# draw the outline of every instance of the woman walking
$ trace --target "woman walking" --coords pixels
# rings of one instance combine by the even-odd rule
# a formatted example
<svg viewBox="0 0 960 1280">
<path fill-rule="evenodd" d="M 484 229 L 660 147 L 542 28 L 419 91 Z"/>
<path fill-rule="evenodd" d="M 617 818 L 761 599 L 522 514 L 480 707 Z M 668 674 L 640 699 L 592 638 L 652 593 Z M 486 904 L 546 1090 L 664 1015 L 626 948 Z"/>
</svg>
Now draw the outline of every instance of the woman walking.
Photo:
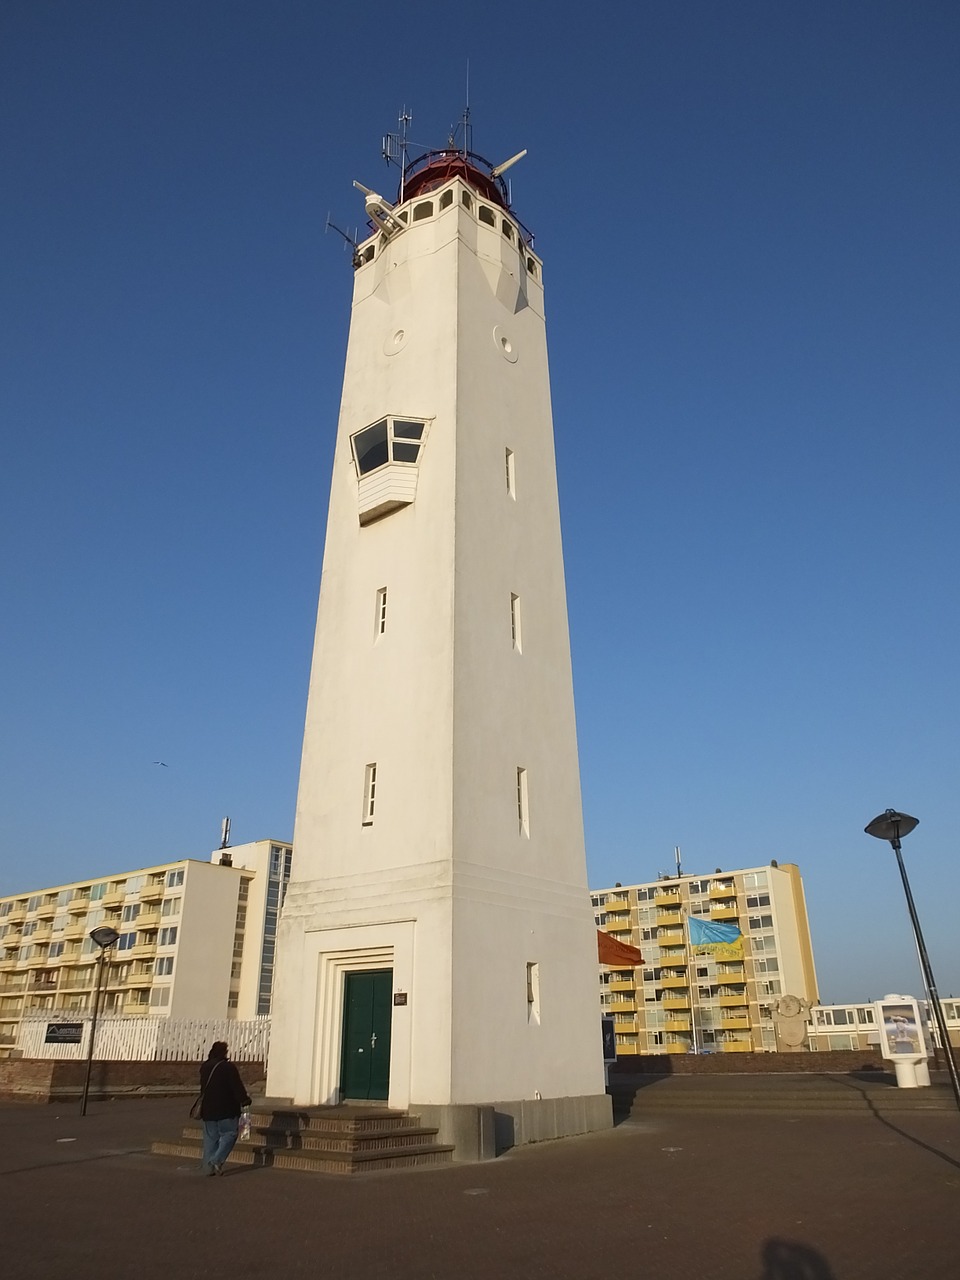
<svg viewBox="0 0 960 1280">
<path fill-rule="evenodd" d="M 224 1164 L 237 1140 L 240 1114 L 243 1108 L 249 1106 L 251 1102 L 234 1064 L 228 1061 L 228 1044 L 218 1040 L 211 1047 L 207 1059 L 200 1067 L 201 1094 L 199 1112 L 203 1130 L 203 1172 L 209 1176 L 222 1175 Z"/>
</svg>

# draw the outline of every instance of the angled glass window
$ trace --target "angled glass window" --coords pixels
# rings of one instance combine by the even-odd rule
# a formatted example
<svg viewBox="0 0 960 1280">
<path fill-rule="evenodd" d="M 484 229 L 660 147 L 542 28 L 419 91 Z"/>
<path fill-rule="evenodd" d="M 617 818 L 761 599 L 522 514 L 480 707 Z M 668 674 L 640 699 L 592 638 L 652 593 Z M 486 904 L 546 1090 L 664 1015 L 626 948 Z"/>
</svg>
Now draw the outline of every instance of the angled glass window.
<svg viewBox="0 0 960 1280">
<path fill-rule="evenodd" d="M 414 464 L 418 462 L 425 426 L 425 421 L 390 417 L 382 420 L 354 434 L 351 439 L 357 468 L 361 477 L 391 462 Z"/>
</svg>

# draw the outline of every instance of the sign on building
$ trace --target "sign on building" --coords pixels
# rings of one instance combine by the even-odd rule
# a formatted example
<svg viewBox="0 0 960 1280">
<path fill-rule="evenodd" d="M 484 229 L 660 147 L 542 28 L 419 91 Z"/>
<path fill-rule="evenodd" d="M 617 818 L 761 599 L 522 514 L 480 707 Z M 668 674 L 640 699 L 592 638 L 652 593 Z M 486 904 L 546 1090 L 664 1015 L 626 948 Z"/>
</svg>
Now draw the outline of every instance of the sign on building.
<svg viewBox="0 0 960 1280">
<path fill-rule="evenodd" d="M 44 1044 L 79 1044 L 82 1040 L 84 1023 L 80 1022 L 59 1023 L 47 1023 Z"/>
</svg>

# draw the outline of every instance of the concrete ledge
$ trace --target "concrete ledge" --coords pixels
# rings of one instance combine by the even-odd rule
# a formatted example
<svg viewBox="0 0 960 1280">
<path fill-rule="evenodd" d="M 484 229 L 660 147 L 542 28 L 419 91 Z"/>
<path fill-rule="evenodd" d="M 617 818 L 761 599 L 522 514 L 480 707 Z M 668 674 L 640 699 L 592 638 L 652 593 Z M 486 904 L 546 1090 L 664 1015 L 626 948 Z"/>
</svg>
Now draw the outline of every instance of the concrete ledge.
<svg viewBox="0 0 960 1280">
<path fill-rule="evenodd" d="M 438 1142 L 455 1146 L 454 1159 L 458 1162 L 477 1162 L 491 1159 L 516 1146 L 608 1129 L 613 1126 L 612 1098 L 605 1094 L 583 1096 L 509 1101 L 486 1105 L 462 1104 L 438 1105 L 410 1103 L 410 1112 L 419 1116 L 423 1123 L 438 1128 Z"/>
</svg>

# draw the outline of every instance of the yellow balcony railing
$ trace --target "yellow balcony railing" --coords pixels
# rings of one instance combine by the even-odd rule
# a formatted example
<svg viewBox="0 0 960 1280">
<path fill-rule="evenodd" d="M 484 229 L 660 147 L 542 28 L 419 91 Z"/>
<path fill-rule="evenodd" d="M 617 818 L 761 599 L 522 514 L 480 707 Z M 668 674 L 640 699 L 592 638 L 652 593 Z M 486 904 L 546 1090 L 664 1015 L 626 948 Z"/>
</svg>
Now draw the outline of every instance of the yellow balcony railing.
<svg viewBox="0 0 960 1280">
<path fill-rule="evenodd" d="M 738 912 L 736 906 L 722 906 L 720 907 L 712 907 L 710 913 L 710 920 L 727 921 L 736 920 L 738 917 Z"/>
<path fill-rule="evenodd" d="M 752 1042 L 748 1039 L 745 1040 L 734 1040 L 721 1042 L 719 1046 L 720 1050 L 725 1053 L 740 1052 L 752 1052 Z"/>
<path fill-rule="evenodd" d="M 613 1014 L 624 1013 L 636 1013 L 636 1002 L 632 1000 L 624 1000 L 612 1002 L 606 1006 L 606 1011 Z"/>
<path fill-rule="evenodd" d="M 685 974 L 678 976 L 662 976 L 660 982 L 661 988 L 679 988 L 683 989 L 687 988 L 689 980 Z"/>
<path fill-rule="evenodd" d="M 719 1003 L 721 1007 L 730 1008 L 738 1008 L 743 1006 L 745 1002 L 744 992 L 734 994 L 719 994 Z"/>
<path fill-rule="evenodd" d="M 101 900 L 101 905 L 106 909 L 118 907 L 122 905 L 126 897 L 125 891 L 115 891 L 105 895 Z"/>
<path fill-rule="evenodd" d="M 629 992 L 632 994 L 635 990 L 635 981 L 631 980 L 612 980 L 608 985 L 611 992 Z"/>
<path fill-rule="evenodd" d="M 714 900 L 736 897 L 736 886 L 732 883 L 728 885 L 712 885 L 709 890 L 709 899 Z"/>
<path fill-rule="evenodd" d="M 749 1017 L 743 1017 L 723 1016 L 720 1021 L 720 1028 L 726 1030 L 749 1030 L 750 1026 Z"/>
<path fill-rule="evenodd" d="M 662 911 L 657 913 L 655 923 L 661 928 L 667 928 L 682 925 L 682 916 L 680 912 Z"/>
<path fill-rule="evenodd" d="M 690 1000 L 688 996 L 680 997 L 673 996 L 669 997 L 664 997 L 661 1002 L 663 1010 L 686 1010 L 690 1008 Z"/>
<path fill-rule="evenodd" d="M 164 884 L 145 885 L 140 892 L 140 901 L 144 902 L 161 901 L 164 891 Z"/>
<path fill-rule="evenodd" d="M 655 891 L 654 900 L 656 905 L 661 906 L 671 904 L 679 906 L 681 899 L 679 891 L 675 890 L 664 890 L 660 891 Z"/>
<path fill-rule="evenodd" d="M 666 1019 L 663 1024 L 664 1031 L 669 1032 L 685 1032 L 689 1033 L 691 1030 L 691 1025 L 689 1021 L 685 1019 Z"/>
<path fill-rule="evenodd" d="M 680 930 L 659 930 L 657 937 L 657 942 L 659 946 L 674 944 L 685 945 L 686 940 L 683 932 L 681 928 Z"/>
<path fill-rule="evenodd" d="M 73 898 L 67 905 L 67 912 L 73 915 L 82 914 L 86 914 L 90 906 L 90 901 L 89 896 L 84 896 Z"/>
</svg>

